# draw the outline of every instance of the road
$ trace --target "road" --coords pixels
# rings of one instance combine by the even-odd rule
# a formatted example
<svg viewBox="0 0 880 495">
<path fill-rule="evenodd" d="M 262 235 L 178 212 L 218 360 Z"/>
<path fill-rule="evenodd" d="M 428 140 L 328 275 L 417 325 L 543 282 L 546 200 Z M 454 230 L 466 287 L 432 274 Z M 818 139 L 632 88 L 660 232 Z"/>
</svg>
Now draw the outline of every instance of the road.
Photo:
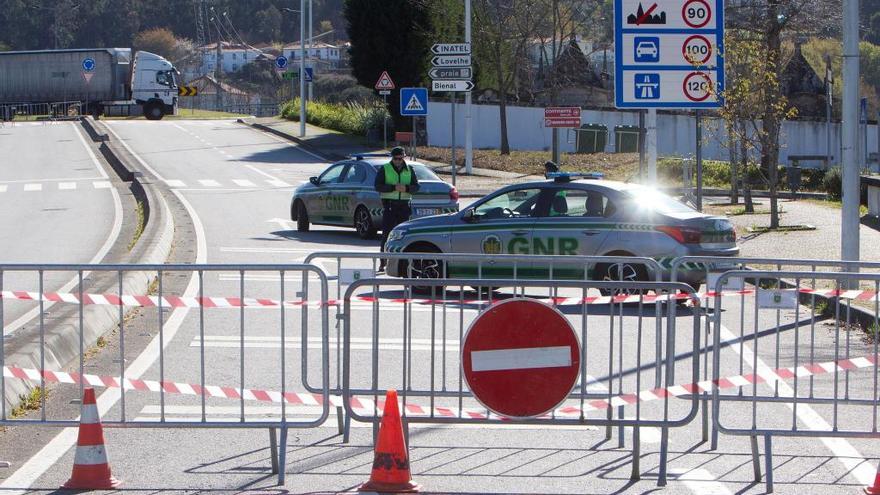
<svg viewBox="0 0 880 495">
<path fill-rule="evenodd" d="M 377 251 L 376 241 L 361 241 L 351 229 L 316 227 L 309 233 L 297 233 L 287 218 L 291 189 L 321 171 L 327 162 L 297 147 L 229 121 L 191 121 L 161 122 L 115 121 L 108 126 L 186 206 L 197 228 L 194 245 L 177 247 L 195 250 L 197 262 L 230 264 L 299 263 L 312 251 Z M 429 492 L 498 493 L 643 493 L 655 490 L 661 437 L 659 428 L 642 428 L 641 481 L 630 481 L 632 434 L 627 430 L 622 446 L 604 439 L 604 428 L 574 425 L 551 427 L 536 425 L 444 425 L 412 423 L 410 430 L 410 454 L 415 479 Z M 153 345 L 127 365 L 131 376 L 198 384 L 305 392 L 303 381 L 320 384 L 320 307 L 285 309 L 175 309 L 160 329 L 165 349 L 161 357 Z M 265 490 L 273 488 L 266 429 L 110 428 L 105 432 L 113 470 L 129 490 Z M 406 379 L 412 390 L 455 390 L 459 383 L 459 338 L 477 313 L 475 305 L 404 305 L 391 301 L 404 295 L 397 286 L 382 287 L 380 305 L 357 304 L 346 317 L 351 329 L 355 386 L 369 386 L 375 374 L 378 387 L 397 387 Z M 655 306 L 615 306 L 613 319 L 606 304 L 562 309 L 587 347 L 587 391 L 594 393 L 643 390 L 654 386 Z M 322 427 L 290 430 L 286 489 L 293 493 L 347 491 L 367 480 L 373 460 L 370 425 L 354 423 L 348 445 L 338 435 L 334 408 Z M 773 446 L 777 493 L 850 493 L 873 480 L 872 458 L 880 453 L 868 440 L 776 439 Z M 700 415 L 691 424 L 670 431 L 668 493 L 762 493 L 763 484 L 753 484 L 749 440 L 722 434 L 717 451 L 702 443 Z M 266 421 L 281 414 L 280 408 L 259 402 L 153 393 L 127 392 L 124 412 L 117 391 L 102 392 L 99 402 L 105 420 L 185 422 L 202 419 L 228 423 Z M 314 302 L 321 286 L 316 275 L 289 268 L 283 280 L 277 272 L 206 271 L 202 276 L 204 296 L 297 300 L 302 292 Z M 74 429 L 63 430 L 42 451 L 1 485 L 5 488 L 53 489 L 68 478 L 73 460 Z M 739 344 L 739 314 L 753 316 L 751 302 L 724 299 L 725 352 L 724 373 L 750 372 L 756 363 L 750 339 Z M 755 317 L 755 328 L 768 331 L 756 353 L 769 367 L 776 367 L 772 342 L 779 327 L 788 343 L 794 327 L 806 333 L 812 324 L 804 313 L 761 311 Z M 676 380 L 690 383 L 695 324 L 702 340 L 705 319 L 683 307 L 676 319 Z M 761 410 L 761 418 L 784 425 L 793 415 L 805 426 L 831 420 L 828 409 L 801 407 L 794 413 L 783 405 Z M 336 308 L 329 308 L 330 357 L 328 369 L 330 386 L 337 386 L 339 331 Z M 302 426 L 320 417 L 320 406 L 288 406 L 283 413 Z M 724 419 L 732 424 L 752 416 L 749 403 L 724 403 Z M 821 329 L 813 332 L 818 348 L 828 349 L 841 335 Z M 644 418 L 663 418 L 662 401 L 642 404 L 638 413 Z M 690 401 L 670 400 L 670 418 L 686 418 Z M 473 290 L 450 287 L 447 299 L 480 297 Z M 377 369 L 372 366 L 372 335 L 381 334 Z M 339 264 L 331 258 L 318 266 L 335 276 Z M 173 295 L 200 295 L 197 279 L 185 291 Z M 142 318 L 156 323 L 158 312 L 143 310 Z M 413 365 L 413 377 L 401 376 L 405 361 Z M 307 339 L 305 366 L 301 366 L 303 338 Z M 568 289 L 556 295 L 577 297 L 580 292 Z M 865 383 L 854 385 L 853 393 L 865 394 Z M 331 280 L 327 288 L 335 298 L 337 280 Z M 426 398 L 409 399 L 426 406 Z"/>
<path fill-rule="evenodd" d="M 102 261 L 119 234 L 122 218 L 120 198 L 114 182 L 94 155 L 79 124 L 71 122 L 46 123 L 24 122 L 0 127 L 0 154 L 3 158 L 3 165 L 0 169 L 0 200 L 4 206 L 0 211 L 0 248 L 3 263 L 97 263 Z M 12 301 L 4 305 L 3 320 L 4 334 L 12 333 L 35 315 L 34 304 Z M 2 279 L 3 287 L 12 290 L 38 291 L 37 277 L 19 272 L 6 271 Z M 46 275 L 43 281 L 45 292 L 70 290 L 75 282 L 75 273 L 56 272 Z"/>
</svg>

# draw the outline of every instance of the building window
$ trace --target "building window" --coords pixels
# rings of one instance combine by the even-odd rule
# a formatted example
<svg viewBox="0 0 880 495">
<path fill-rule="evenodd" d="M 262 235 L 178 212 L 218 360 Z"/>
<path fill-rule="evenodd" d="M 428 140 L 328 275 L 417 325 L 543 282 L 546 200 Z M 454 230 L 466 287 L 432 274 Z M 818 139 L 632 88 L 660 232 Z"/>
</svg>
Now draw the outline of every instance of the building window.
<svg viewBox="0 0 880 495">
<path fill-rule="evenodd" d="M 238 65 L 234 63 L 232 65 L 232 71 L 237 71 L 238 69 Z"/>
</svg>

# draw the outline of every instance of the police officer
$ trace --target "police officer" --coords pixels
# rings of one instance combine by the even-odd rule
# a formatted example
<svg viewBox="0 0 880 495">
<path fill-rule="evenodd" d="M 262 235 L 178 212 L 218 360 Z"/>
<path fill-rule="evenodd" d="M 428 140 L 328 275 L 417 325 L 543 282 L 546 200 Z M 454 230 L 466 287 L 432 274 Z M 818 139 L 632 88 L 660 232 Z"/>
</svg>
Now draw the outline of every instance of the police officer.
<svg viewBox="0 0 880 495">
<path fill-rule="evenodd" d="M 419 190 L 419 184 L 415 172 L 404 160 L 405 150 L 401 147 L 394 147 L 391 152 L 392 157 L 390 162 L 384 165 L 377 173 L 374 186 L 380 194 L 383 206 L 382 227 L 382 233 L 380 250 L 384 251 L 384 247 L 391 230 L 398 225 L 408 220 L 411 214 L 410 201 L 412 194 Z M 380 264 L 379 271 L 383 271 L 387 260 L 383 259 Z"/>
</svg>

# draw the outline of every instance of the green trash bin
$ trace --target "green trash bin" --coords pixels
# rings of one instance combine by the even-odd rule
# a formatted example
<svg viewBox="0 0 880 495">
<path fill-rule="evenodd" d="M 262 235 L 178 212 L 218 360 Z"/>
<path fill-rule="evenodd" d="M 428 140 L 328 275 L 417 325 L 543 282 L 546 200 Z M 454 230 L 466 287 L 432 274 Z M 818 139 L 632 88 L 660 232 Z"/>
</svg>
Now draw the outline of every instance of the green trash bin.
<svg viewBox="0 0 880 495">
<path fill-rule="evenodd" d="M 639 146 L 639 128 L 636 126 L 622 126 L 615 126 L 615 149 L 617 153 L 638 152 Z"/>
<path fill-rule="evenodd" d="M 608 132 L 606 126 L 601 124 L 583 124 L 577 131 L 577 153 L 595 153 L 604 151 L 607 141 L 607 136 Z"/>
</svg>

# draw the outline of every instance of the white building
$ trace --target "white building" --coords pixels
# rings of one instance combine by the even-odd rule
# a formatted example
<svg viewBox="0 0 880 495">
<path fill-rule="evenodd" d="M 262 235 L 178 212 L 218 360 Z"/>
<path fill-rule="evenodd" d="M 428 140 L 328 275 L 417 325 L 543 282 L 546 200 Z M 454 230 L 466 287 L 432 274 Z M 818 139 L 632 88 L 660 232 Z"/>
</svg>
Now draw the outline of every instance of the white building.
<svg viewBox="0 0 880 495">
<path fill-rule="evenodd" d="M 306 61 L 311 62 L 315 65 L 328 65 L 332 67 L 339 67 L 341 59 L 342 47 L 321 42 L 313 42 L 311 49 L 309 49 L 309 45 L 306 41 Z M 288 58 L 291 64 L 299 61 L 301 53 L 301 47 L 299 42 L 283 46 L 283 55 Z"/>
<path fill-rule="evenodd" d="M 225 42 L 221 42 L 220 51 L 221 58 L 220 62 L 223 72 L 236 72 L 246 65 L 256 60 L 263 52 L 260 50 L 249 46 Z M 202 73 L 210 73 L 214 71 L 218 64 L 217 57 L 217 43 L 212 43 L 199 48 L 202 55 Z"/>
</svg>

